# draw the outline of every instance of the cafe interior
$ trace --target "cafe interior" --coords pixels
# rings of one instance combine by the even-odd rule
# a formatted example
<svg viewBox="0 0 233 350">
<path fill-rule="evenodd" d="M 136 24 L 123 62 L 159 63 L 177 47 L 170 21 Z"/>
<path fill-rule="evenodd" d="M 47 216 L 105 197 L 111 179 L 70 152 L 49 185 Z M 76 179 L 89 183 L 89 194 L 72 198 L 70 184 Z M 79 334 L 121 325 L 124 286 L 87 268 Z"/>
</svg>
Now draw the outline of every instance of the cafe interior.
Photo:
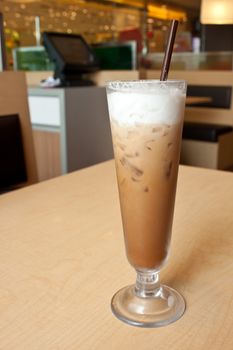
<svg viewBox="0 0 233 350">
<path fill-rule="evenodd" d="M 233 165 L 233 0 L 0 0 L 0 271 L 0 334 L 0 349 L 65 349 L 155 349 L 198 349 L 229 350 L 233 348 L 232 325 L 232 291 Z M 116 184 L 114 158 L 106 86 L 109 81 L 145 81 L 160 80 L 172 19 L 178 22 L 167 80 L 184 80 L 187 85 L 180 155 L 176 206 L 173 229 L 174 241 L 169 265 L 162 274 L 163 280 L 181 291 L 186 301 L 186 311 L 180 321 L 155 333 L 151 322 L 147 330 L 127 326 L 109 313 L 109 301 L 114 292 L 135 277 L 124 255 L 124 245 Z M 112 305 L 112 311 L 121 321 L 142 327 L 144 321 L 127 322 Z"/>
<path fill-rule="evenodd" d="M 6 170 L 5 179 L 1 185 L 1 191 L 23 186 L 27 183 L 39 182 L 110 159 L 113 155 L 105 90 L 106 80 L 158 79 L 161 70 L 170 20 L 175 18 L 179 22 L 169 74 L 169 79 L 184 79 L 188 85 L 181 155 L 182 164 L 229 171 L 233 169 L 233 74 L 233 29 L 232 20 L 233 6 L 231 1 L 188 1 L 176 0 L 163 2 L 130 0 L 124 1 L 76 1 L 70 0 L 60 1 L 50 0 L 42 1 L 0 0 L 1 22 L 1 96 L 2 100 L 0 115 L 14 115 L 21 125 L 19 133 L 21 154 L 17 159 L 10 156 L 12 163 L 4 166 L 14 168 L 14 162 L 19 166 L 18 171 L 14 171 L 15 180 L 10 178 L 10 169 Z M 67 51 L 74 44 L 77 56 L 72 58 L 77 64 L 67 77 L 62 72 L 62 63 L 54 50 L 52 33 L 58 33 L 60 55 L 73 53 Z M 96 63 L 78 68 L 80 58 L 77 53 L 84 44 L 88 46 L 86 54 L 95 55 Z M 18 88 L 24 96 L 18 96 L 15 85 L 19 83 Z M 8 131 L 2 126 L 0 130 L 5 136 Z M 72 36 L 74 41 L 68 44 Z"/>
</svg>

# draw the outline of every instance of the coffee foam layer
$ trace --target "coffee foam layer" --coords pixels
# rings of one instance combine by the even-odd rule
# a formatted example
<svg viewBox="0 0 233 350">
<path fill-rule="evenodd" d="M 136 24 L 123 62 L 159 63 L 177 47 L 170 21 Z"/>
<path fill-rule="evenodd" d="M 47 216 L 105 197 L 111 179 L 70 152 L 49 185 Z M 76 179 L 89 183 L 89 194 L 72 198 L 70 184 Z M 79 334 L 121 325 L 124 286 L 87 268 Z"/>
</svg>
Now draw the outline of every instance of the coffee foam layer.
<svg viewBox="0 0 233 350">
<path fill-rule="evenodd" d="M 177 89 L 168 93 L 146 92 L 122 92 L 116 91 L 108 93 L 108 102 L 110 118 L 118 122 L 119 125 L 132 126 L 135 124 L 177 124 L 183 117 L 185 102 L 185 95 Z"/>
</svg>

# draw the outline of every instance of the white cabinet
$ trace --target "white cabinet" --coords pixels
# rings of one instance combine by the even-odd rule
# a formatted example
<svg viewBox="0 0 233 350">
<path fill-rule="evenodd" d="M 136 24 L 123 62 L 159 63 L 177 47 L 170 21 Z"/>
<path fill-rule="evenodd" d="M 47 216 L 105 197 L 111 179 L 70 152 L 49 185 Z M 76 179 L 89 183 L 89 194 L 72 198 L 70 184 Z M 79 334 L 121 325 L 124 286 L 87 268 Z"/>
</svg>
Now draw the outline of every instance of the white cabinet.
<svg viewBox="0 0 233 350">
<path fill-rule="evenodd" d="M 29 88 L 29 105 L 32 125 L 34 132 L 34 140 L 37 158 L 37 163 L 39 174 L 39 179 L 44 180 L 62 174 L 86 167 L 112 158 L 113 156 L 110 127 L 108 114 L 105 87 L 76 87 L 74 88 L 57 88 L 53 89 Z M 60 174 L 58 172 L 60 166 Z"/>
<path fill-rule="evenodd" d="M 31 119 L 32 124 L 41 125 L 47 125 L 51 126 L 60 127 L 60 115 L 61 117 L 60 102 L 59 97 L 51 96 L 29 96 L 28 100 L 29 102 L 29 107 Z"/>
</svg>

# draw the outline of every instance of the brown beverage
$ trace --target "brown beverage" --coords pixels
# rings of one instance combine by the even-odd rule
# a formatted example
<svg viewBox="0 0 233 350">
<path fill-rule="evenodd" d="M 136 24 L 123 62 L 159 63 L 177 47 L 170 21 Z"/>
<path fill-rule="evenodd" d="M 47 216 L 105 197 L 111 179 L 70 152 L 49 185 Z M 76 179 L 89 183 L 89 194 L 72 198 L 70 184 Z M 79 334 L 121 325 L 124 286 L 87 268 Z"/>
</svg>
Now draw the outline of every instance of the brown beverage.
<svg viewBox="0 0 233 350">
<path fill-rule="evenodd" d="M 123 225 L 125 238 L 127 255 L 130 263 L 137 268 L 148 268 L 153 269 L 160 266 L 166 257 L 170 239 L 173 213 L 179 156 L 180 142 L 179 143 L 182 123 L 172 125 L 158 124 L 140 125 L 135 127 L 123 128 L 116 125 L 112 125 L 112 133 L 113 137 L 119 190 Z"/>
<path fill-rule="evenodd" d="M 127 257 L 132 266 L 138 270 L 145 269 L 155 270 L 161 268 L 167 256 L 171 234 L 176 187 L 180 149 L 180 144 L 183 120 L 184 94 L 178 89 L 172 88 L 161 92 L 159 85 L 156 90 L 145 94 L 136 92 L 132 93 L 122 92 L 114 92 L 108 97 L 109 109 L 116 164 L 121 210 L 126 247 Z"/>
</svg>

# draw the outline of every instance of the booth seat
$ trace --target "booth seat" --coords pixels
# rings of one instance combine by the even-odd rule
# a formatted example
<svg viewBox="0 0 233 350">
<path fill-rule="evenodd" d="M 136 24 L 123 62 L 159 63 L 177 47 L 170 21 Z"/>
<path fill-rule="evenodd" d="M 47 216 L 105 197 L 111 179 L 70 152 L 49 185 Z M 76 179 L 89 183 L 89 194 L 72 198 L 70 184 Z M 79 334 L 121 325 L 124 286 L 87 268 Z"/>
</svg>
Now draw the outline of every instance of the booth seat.
<svg viewBox="0 0 233 350">
<path fill-rule="evenodd" d="M 184 164 L 215 169 L 228 170 L 233 169 L 233 127 L 225 125 L 209 124 L 190 122 L 184 122 L 183 135 L 181 154 L 181 163 Z"/>
<path fill-rule="evenodd" d="M 193 96 L 206 97 L 211 98 L 209 102 L 186 106 L 185 113 L 185 121 L 182 145 L 181 158 L 181 162 L 184 164 L 209 168 L 229 170 L 233 168 L 233 133 L 232 129 L 233 125 L 233 71 L 171 71 L 169 74 L 169 79 L 182 79 L 186 81 L 188 86 L 187 92 L 188 96 Z M 147 79 L 158 79 L 161 71 L 152 71 L 148 70 L 143 72 L 143 77 Z"/>
</svg>

